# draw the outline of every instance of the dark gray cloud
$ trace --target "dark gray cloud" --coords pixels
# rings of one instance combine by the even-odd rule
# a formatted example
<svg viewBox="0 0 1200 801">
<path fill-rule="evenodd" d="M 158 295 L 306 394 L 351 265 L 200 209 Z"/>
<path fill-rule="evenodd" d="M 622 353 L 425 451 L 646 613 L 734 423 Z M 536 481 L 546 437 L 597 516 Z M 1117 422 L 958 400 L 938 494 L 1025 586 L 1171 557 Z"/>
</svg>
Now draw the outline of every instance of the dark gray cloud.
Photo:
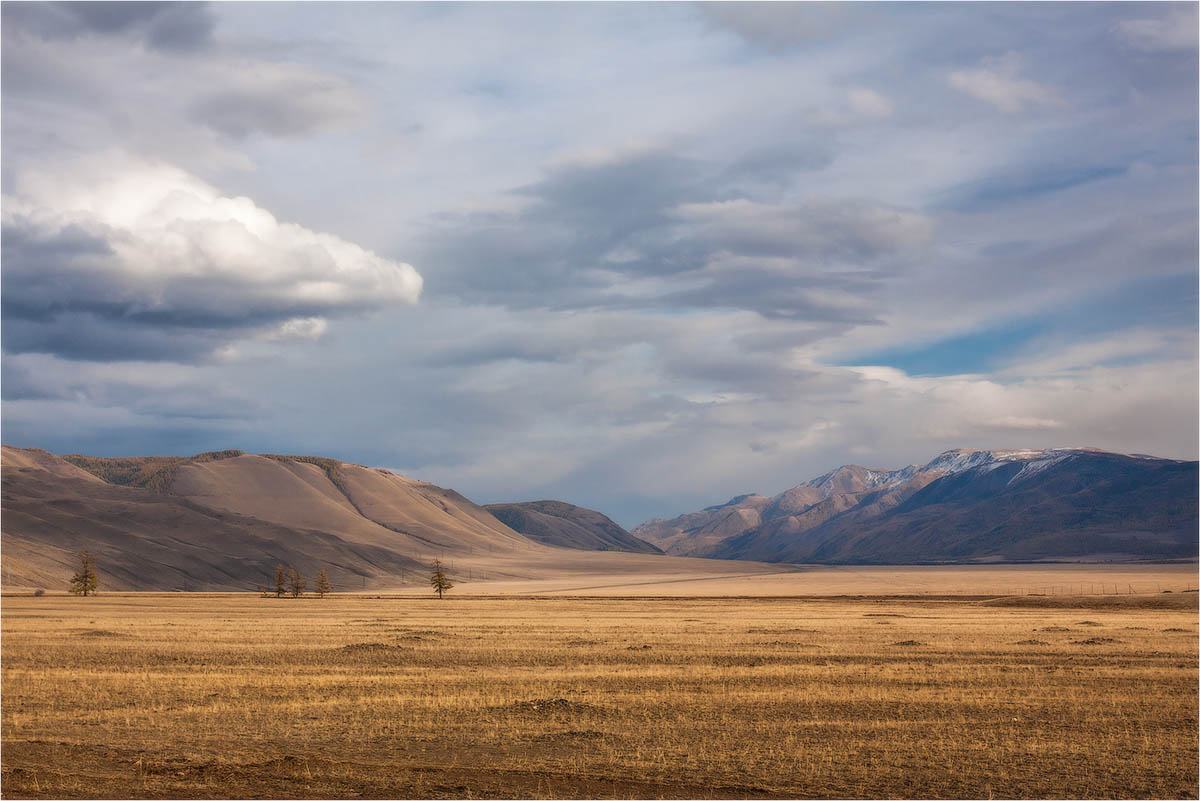
<svg viewBox="0 0 1200 801">
<path fill-rule="evenodd" d="M 218 331 L 204 328 L 177 325 L 160 326 L 123 319 L 119 312 L 104 314 L 89 310 L 69 309 L 43 313 L 35 317 L 26 315 L 6 298 L 3 304 L 3 338 L 5 353 L 51 353 L 72 359 L 101 362 L 129 360 L 187 362 L 209 359 L 216 349 L 235 338 L 252 334 L 256 329 L 248 326 Z M 6 279 L 5 294 L 9 291 Z"/>
<path fill-rule="evenodd" d="M 4 3 L 1 11 L 6 35 L 17 32 L 46 39 L 71 39 L 91 35 L 118 37 L 140 41 L 152 48 L 167 51 L 195 51 L 210 44 L 216 19 L 206 2 L 148 2 L 54 2 Z"/>
<path fill-rule="evenodd" d="M 516 307 L 579 308 L 728 308 L 754 310 L 766 316 L 841 323 L 874 321 L 867 299 L 886 266 L 924 247 L 931 237 L 931 222 L 920 213 L 873 202 L 848 199 L 757 201 L 778 196 L 775 186 L 830 164 L 817 147 L 758 149 L 727 164 L 713 164 L 658 151 L 604 154 L 553 167 L 545 179 L 514 192 L 528 203 L 518 212 L 477 214 L 442 219 L 427 243 L 422 262 L 428 265 L 432 291 L 468 299 L 487 299 Z"/>
</svg>

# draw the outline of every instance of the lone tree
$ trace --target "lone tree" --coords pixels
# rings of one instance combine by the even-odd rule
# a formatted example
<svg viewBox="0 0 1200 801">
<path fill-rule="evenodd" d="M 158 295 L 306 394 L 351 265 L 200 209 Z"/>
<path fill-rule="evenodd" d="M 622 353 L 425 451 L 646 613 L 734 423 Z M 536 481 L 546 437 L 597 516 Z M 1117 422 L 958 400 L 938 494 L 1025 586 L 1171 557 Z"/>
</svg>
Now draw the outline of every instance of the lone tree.
<svg viewBox="0 0 1200 801">
<path fill-rule="evenodd" d="M 328 579 L 325 568 L 322 567 L 317 576 L 315 588 L 315 593 L 321 598 L 331 592 L 331 586 Z"/>
<path fill-rule="evenodd" d="M 289 571 L 287 581 L 288 589 L 293 597 L 300 597 L 303 593 L 306 587 L 306 583 L 302 575 L 292 566 Z"/>
<path fill-rule="evenodd" d="M 454 586 L 449 579 L 444 569 L 439 560 L 435 560 L 430 578 L 430 584 L 434 588 L 438 595 L 439 599 L 443 599 L 443 593 Z"/>
<path fill-rule="evenodd" d="M 78 553 L 81 564 L 80 571 L 74 574 L 70 581 L 70 590 L 72 594 L 87 596 L 96 593 L 98 584 L 93 557 L 87 550 Z"/>
<path fill-rule="evenodd" d="M 282 597 L 286 591 L 287 575 L 283 564 L 277 564 L 275 568 L 274 577 L 275 597 Z"/>
</svg>

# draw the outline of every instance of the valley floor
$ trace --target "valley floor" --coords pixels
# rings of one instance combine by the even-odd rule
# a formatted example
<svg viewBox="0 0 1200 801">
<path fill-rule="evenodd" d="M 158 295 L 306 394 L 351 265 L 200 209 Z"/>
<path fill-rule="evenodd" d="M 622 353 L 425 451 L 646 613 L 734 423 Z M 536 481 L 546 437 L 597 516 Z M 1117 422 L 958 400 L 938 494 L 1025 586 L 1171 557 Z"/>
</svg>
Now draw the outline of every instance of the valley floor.
<svg viewBox="0 0 1200 801">
<path fill-rule="evenodd" d="M 2 617 L 2 789 L 5 797 L 584 797 L 1144 797 L 1197 797 L 1197 595 L 1157 592 L 1137 595 L 976 598 L 686 598 L 376 597 L 346 594 L 323 599 L 193 594 L 5 597 Z"/>
<path fill-rule="evenodd" d="M 1165 564 L 1135 563 L 918 566 L 802 566 L 700 559 L 676 559 L 668 566 L 662 565 L 663 557 L 642 557 L 643 563 L 624 571 L 606 570 L 601 563 L 568 575 L 565 571 L 543 570 L 540 577 L 516 580 L 461 582 L 456 591 L 475 595 L 510 594 L 617 596 L 749 596 L 753 597 L 869 595 L 1105 595 L 1180 592 L 1198 589 L 1196 562 Z M 413 580 L 409 584 L 392 588 L 389 592 L 420 596 L 429 593 L 426 582 Z"/>
</svg>

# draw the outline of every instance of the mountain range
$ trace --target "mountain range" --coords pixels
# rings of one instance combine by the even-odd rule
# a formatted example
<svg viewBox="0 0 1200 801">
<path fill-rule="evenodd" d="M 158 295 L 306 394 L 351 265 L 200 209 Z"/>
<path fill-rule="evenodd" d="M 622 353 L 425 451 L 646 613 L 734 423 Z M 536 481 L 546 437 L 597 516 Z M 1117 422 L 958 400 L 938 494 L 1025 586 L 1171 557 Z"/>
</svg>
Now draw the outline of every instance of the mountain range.
<svg viewBox="0 0 1200 801">
<path fill-rule="evenodd" d="M 341 589 L 391 588 L 424 584 L 432 559 L 444 561 L 456 582 L 609 577 L 709 575 L 778 570 L 765 563 L 898 564 L 953 562 L 1176 559 L 1197 557 L 1197 463 L 1079 449 L 1011 451 L 959 450 L 945 452 L 927 464 L 882 471 L 849 464 L 772 497 L 750 494 L 670 520 L 652 520 L 628 532 L 599 512 L 553 500 L 478 506 L 457 492 L 384 470 L 326 458 L 220 451 L 188 457 L 97 458 L 6 446 L 2 447 L 3 579 L 6 586 L 62 587 L 75 568 L 79 550 L 92 551 L 110 589 L 251 590 L 268 582 L 276 564 L 295 565 L 310 576 L 322 566 Z"/>
<path fill-rule="evenodd" d="M 802 563 L 859 564 L 1064 560 L 1117 560 L 1197 557 L 1197 462 L 1112 453 L 1086 448 L 1041 450 L 950 450 L 924 465 L 885 470 L 846 465 L 772 497 L 750 494 L 670 520 L 652 520 L 633 529 L 632 534 L 676 555 Z"/>
<path fill-rule="evenodd" d="M 3 578 L 6 586 L 61 588 L 78 565 L 77 551 L 92 551 L 107 590 L 251 590 L 270 582 L 275 564 L 294 565 L 309 577 L 323 566 L 337 589 L 369 589 L 424 585 L 433 559 L 442 559 L 455 582 L 523 580 L 533 578 L 611 575 L 678 570 L 717 574 L 729 567 L 665 556 L 643 542 L 637 548 L 654 553 L 595 552 L 546 545 L 517 532 L 457 492 L 384 470 L 320 457 L 249 454 L 234 450 L 179 457 L 98 458 L 80 455 L 59 456 L 36 448 L 2 448 Z M 568 531 L 555 539 L 566 543 L 574 535 Z"/>
<path fill-rule="evenodd" d="M 509 527 L 538 542 L 549 545 L 595 551 L 620 551 L 663 554 L 661 549 L 636 537 L 599 512 L 559 501 L 543 500 L 542 501 L 486 505 L 482 507 Z"/>
</svg>

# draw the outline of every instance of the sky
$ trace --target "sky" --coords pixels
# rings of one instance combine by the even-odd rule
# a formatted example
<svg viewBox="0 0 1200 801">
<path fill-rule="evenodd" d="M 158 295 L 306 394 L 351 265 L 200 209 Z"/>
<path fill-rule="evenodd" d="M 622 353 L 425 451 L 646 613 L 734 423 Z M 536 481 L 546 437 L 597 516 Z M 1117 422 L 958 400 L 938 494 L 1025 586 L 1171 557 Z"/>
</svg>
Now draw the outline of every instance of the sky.
<svg viewBox="0 0 1200 801">
<path fill-rule="evenodd" d="M 947 448 L 1091 447 L 1185 459 L 1198 458 L 1197 4 L 1193 3 L 698 3 L 2 3 L 0 322 L 4 443 L 104 456 L 195 453 L 221 449 L 319 455 L 386 468 L 457 490 L 479 503 L 555 498 L 600 510 L 627 526 L 708 506 L 745 492 L 777 493 L 847 462 L 888 469 L 928 461 Z"/>
</svg>

